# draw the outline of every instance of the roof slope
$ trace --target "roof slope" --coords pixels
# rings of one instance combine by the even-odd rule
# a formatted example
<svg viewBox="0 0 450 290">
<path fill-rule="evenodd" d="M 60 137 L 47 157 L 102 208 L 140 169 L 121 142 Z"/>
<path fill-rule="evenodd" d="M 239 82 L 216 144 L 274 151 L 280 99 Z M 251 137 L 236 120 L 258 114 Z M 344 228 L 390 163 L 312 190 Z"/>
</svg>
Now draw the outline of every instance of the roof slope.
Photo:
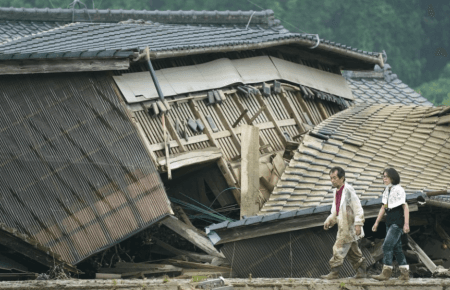
<svg viewBox="0 0 450 290">
<path fill-rule="evenodd" d="M 344 71 L 343 75 L 346 79 L 352 91 L 356 103 L 380 104 L 384 103 L 395 104 L 429 106 L 433 106 L 433 104 L 400 80 L 397 75 L 392 73 L 391 66 L 386 63 L 382 70 L 378 65 L 375 65 L 374 71 L 363 72 L 351 71 Z"/>
<path fill-rule="evenodd" d="M 450 107 L 433 108 L 422 106 L 408 106 L 380 104 L 376 105 L 360 104 L 336 114 L 315 127 L 313 131 L 306 135 L 271 196 L 261 210 L 263 214 L 273 212 L 294 210 L 332 204 L 333 196 L 328 173 L 333 166 L 342 166 L 346 171 L 346 179 L 355 189 L 361 199 L 371 199 L 379 197 L 383 193 L 384 186 L 380 177 L 383 168 L 394 167 L 399 171 L 402 185 L 407 192 L 426 189 L 433 190 L 442 190 L 450 187 L 450 145 L 448 141 L 450 137 Z"/>
<path fill-rule="evenodd" d="M 158 11 L 59 9 L 32 9 L 0 8 L 0 18 L 15 21 L 59 21 L 63 23 L 76 22 L 69 26 L 62 26 L 53 31 L 45 32 L 36 36 L 31 35 L 0 47 L 0 53 L 60 52 L 91 50 L 120 49 L 141 49 L 149 45 L 153 51 L 161 51 L 194 49 L 223 46 L 233 47 L 233 50 L 257 49 L 267 46 L 295 43 L 308 48 L 317 45 L 317 50 L 334 53 L 346 58 L 352 58 L 359 61 L 363 60 L 367 64 L 376 63 L 383 64 L 379 54 L 360 50 L 341 44 L 322 39 L 317 43 L 316 35 L 291 33 L 281 25 L 274 17 L 273 10 L 257 11 L 172 11 L 162 12 Z M 3 39 L 17 39 L 16 33 L 10 34 L 5 30 Z M 246 44 L 260 45 L 260 47 L 237 47 Z M 52 45 L 47 49 L 47 43 Z M 104 46 L 100 42 L 107 42 Z M 34 47 L 29 50 L 28 45 Z M 78 48 L 79 43 L 83 45 Z M 38 29 L 34 32 L 42 31 Z"/>
<path fill-rule="evenodd" d="M 127 50 L 141 48 L 148 46 L 154 51 L 177 50 L 216 46 L 245 44 L 266 42 L 298 37 L 298 34 L 291 33 L 284 29 L 280 30 L 274 29 L 244 29 L 225 27 L 203 27 L 151 23 L 141 24 L 106 24 L 74 23 L 49 31 L 34 35 L 28 36 L 3 44 L 0 48 L 1 53 L 10 53 L 25 52 L 29 53 L 38 52 L 53 52 L 109 50 L 115 49 L 120 50 Z"/>
<path fill-rule="evenodd" d="M 123 105 L 113 90 L 111 78 L 73 73 L 67 74 L 13 76 L 3 76 L 0 80 L 2 91 L 0 98 L 0 208 L 0 221 L 21 233 L 31 237 L 61 256 L 65 261 L 74 264 L 94 253 L 122 240 L 172 212 L 159 175 L 148 154 Z"/>
</svg>

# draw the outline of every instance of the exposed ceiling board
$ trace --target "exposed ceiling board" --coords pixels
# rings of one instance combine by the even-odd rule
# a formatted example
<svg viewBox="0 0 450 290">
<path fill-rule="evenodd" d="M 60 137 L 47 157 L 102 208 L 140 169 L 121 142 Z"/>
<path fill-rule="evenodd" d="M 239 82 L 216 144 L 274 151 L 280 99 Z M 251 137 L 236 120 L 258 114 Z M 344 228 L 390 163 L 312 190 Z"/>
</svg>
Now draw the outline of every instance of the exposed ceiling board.
<svg viewBox="0 0 450 290">
<path fill-rule="evenodd" d="M 304 85 L 324 92 L 339 96 L 346 99 L 353 100 L 351 91 L 344 77 L 340 75 L 327 72 L 268 56 L 261 56 L 251 58 L 232 60 L 224 58 L 198 65 L 167 68 L 156 71 L 156 75 L 160 84 L 164 96 L 171 96 L 221 88 L 235 84 L 251 84 L 277 80 L 283 80 Z M 140 72 L 113 76 L 128 103 L 135 103 L 158 98 L 157 92 L 149 72 Z"/>
<path fill-rule="evenodd" d="M 346 81 L 345 78 L 340 75 L 335 74 L 323 71 L 313 68 L 273 57 L 270 57 L 283 79 L 296 83 L 298 83 L 321 91 L 340 96 L 346 99 L 354 100 L 351 90 Z"/>
</svg>

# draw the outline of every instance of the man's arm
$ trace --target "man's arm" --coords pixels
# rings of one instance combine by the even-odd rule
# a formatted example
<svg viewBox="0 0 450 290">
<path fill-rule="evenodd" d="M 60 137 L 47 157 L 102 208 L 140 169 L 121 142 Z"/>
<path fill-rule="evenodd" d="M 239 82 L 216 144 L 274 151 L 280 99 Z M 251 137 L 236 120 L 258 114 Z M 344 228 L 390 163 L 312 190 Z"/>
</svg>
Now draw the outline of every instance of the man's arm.
<svg viewBox="0 0 450 290">
<path fill-rule="evenodd" d="M 365 221 L 363 207 L 362 209 L 361 203 L 353 188 L 352 189 L 348 189 L 351 195 L 351 202 L 350 204 L 355 216 L 355 227 L 356 235 L 360 236 L 361 232 L 361 228 L 364 224 Z"/>
<path fill-rule="evenodd" d="M 335 196 L 334 196 L 331 210 L 331 214 L 328 217 L 324 223 L 324 230 L 327 230 L 332 227 L 336 224 L 336 209 L 335 200 Z"/>
</svg>

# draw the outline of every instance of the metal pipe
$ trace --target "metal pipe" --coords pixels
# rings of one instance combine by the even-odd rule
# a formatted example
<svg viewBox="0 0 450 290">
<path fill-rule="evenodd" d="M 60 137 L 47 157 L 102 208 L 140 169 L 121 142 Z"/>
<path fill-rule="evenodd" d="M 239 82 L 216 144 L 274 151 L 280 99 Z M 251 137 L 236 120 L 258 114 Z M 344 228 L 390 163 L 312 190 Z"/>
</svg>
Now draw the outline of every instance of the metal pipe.
<svg viewBox="0 0 450 290">
<path fill-rule="evenodd" d="M 159 84 L 159 82 L 156 76 L 156 74 L 151 63 L 150 56 L 150 51 L 148 45 L 144 51 L 146 56 L 146 60 L 147 68 L 149 69 L 151 76 L 156 88 L 158 94 L 162 102 L 163 100 L 164 102 L 164 96 Z"/>
</svg>

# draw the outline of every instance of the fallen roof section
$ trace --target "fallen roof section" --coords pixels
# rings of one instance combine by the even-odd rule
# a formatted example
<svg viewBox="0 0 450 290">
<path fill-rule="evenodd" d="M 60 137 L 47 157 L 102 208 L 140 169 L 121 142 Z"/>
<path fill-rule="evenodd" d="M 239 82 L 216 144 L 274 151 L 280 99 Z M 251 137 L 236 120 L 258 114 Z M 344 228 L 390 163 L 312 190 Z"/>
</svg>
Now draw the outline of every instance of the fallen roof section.
<svg viewBox="0 0 450 290">
<path fill-rule="evenodd" d="M 343 71 L 342 75 L 346 78 L 351 89 L 356 103 L 380 104 L 383 103 L 409 105 L 433 106 L 433 104 L 400 80 L 397 75 L 393 73 L 390 65 L 386 63 L 383 69 L 376 64 L 373 71 Z"/>
<path fill-rule="evenodd" d="M 0 193 L 2 197 L 0 221 L 35 239 L 44 246 L 59 254 L 66 262 L 74 264 L 101 250 L 109 247 L 144 229 L 168 215 L 173 214 L 160 177 L 145 148 L 123 104 L 114 91 L 112 79 L 106 75 L 78 74 L 65 74 L 14 76 L 3 76 L 0 80 L 2 90 L 0 118 L 0 172 Z"/>
<path fill-rule="evenodd" d="M 233 222 L 227 221 L 217 224 L 211 225 L 205 229 L 210 239 L 213 244 L 217 245 L 266 236 L 280 234 L 288 232 L 307 229 L 315 227 L 322 226 L 324 222 L 329 215 L 331 210 L 331 205 L 325 205 L 298 210 L 293 210 L 285 212 L 247 217 L 241 220 Z M 374 199 L 361 201 L 364 211 L 365 218 L 372 218 L 378 215 L 382 201 L 381 197 Z M 411 211 L 417 211 L 418 207 L 417 205 L 418 201 L 425 202 L 426 196 L 423 192 L 419 191 L 406 196 Z"/>
<path fill-rule="evenodd" d="M 370 199 L 379 197 L 385 188 L 380 177 L 384 168 L 393 167 L 397 169 L 401 177 L 401 183 L 407 192 L 418 190 L 445 190 L 450 187 L 450 169 L 447 162 L 450 158 L 450 145 L 448 141 L 450 137 L 450 107 L 437 107 L 390 105 L 382 104 L 376 105 L 360 104 L 336 114 L 315 127 L 310 133 L 306 135 L 270 198 L 261 209 L 261 214 L 313 207 L 332 204 L 333 192 L 330 186 L 328 173 L 333 166 L 340 166 L 346 170 L 346 181 L 353 185 L 360 199 Z"/>
</svg>

